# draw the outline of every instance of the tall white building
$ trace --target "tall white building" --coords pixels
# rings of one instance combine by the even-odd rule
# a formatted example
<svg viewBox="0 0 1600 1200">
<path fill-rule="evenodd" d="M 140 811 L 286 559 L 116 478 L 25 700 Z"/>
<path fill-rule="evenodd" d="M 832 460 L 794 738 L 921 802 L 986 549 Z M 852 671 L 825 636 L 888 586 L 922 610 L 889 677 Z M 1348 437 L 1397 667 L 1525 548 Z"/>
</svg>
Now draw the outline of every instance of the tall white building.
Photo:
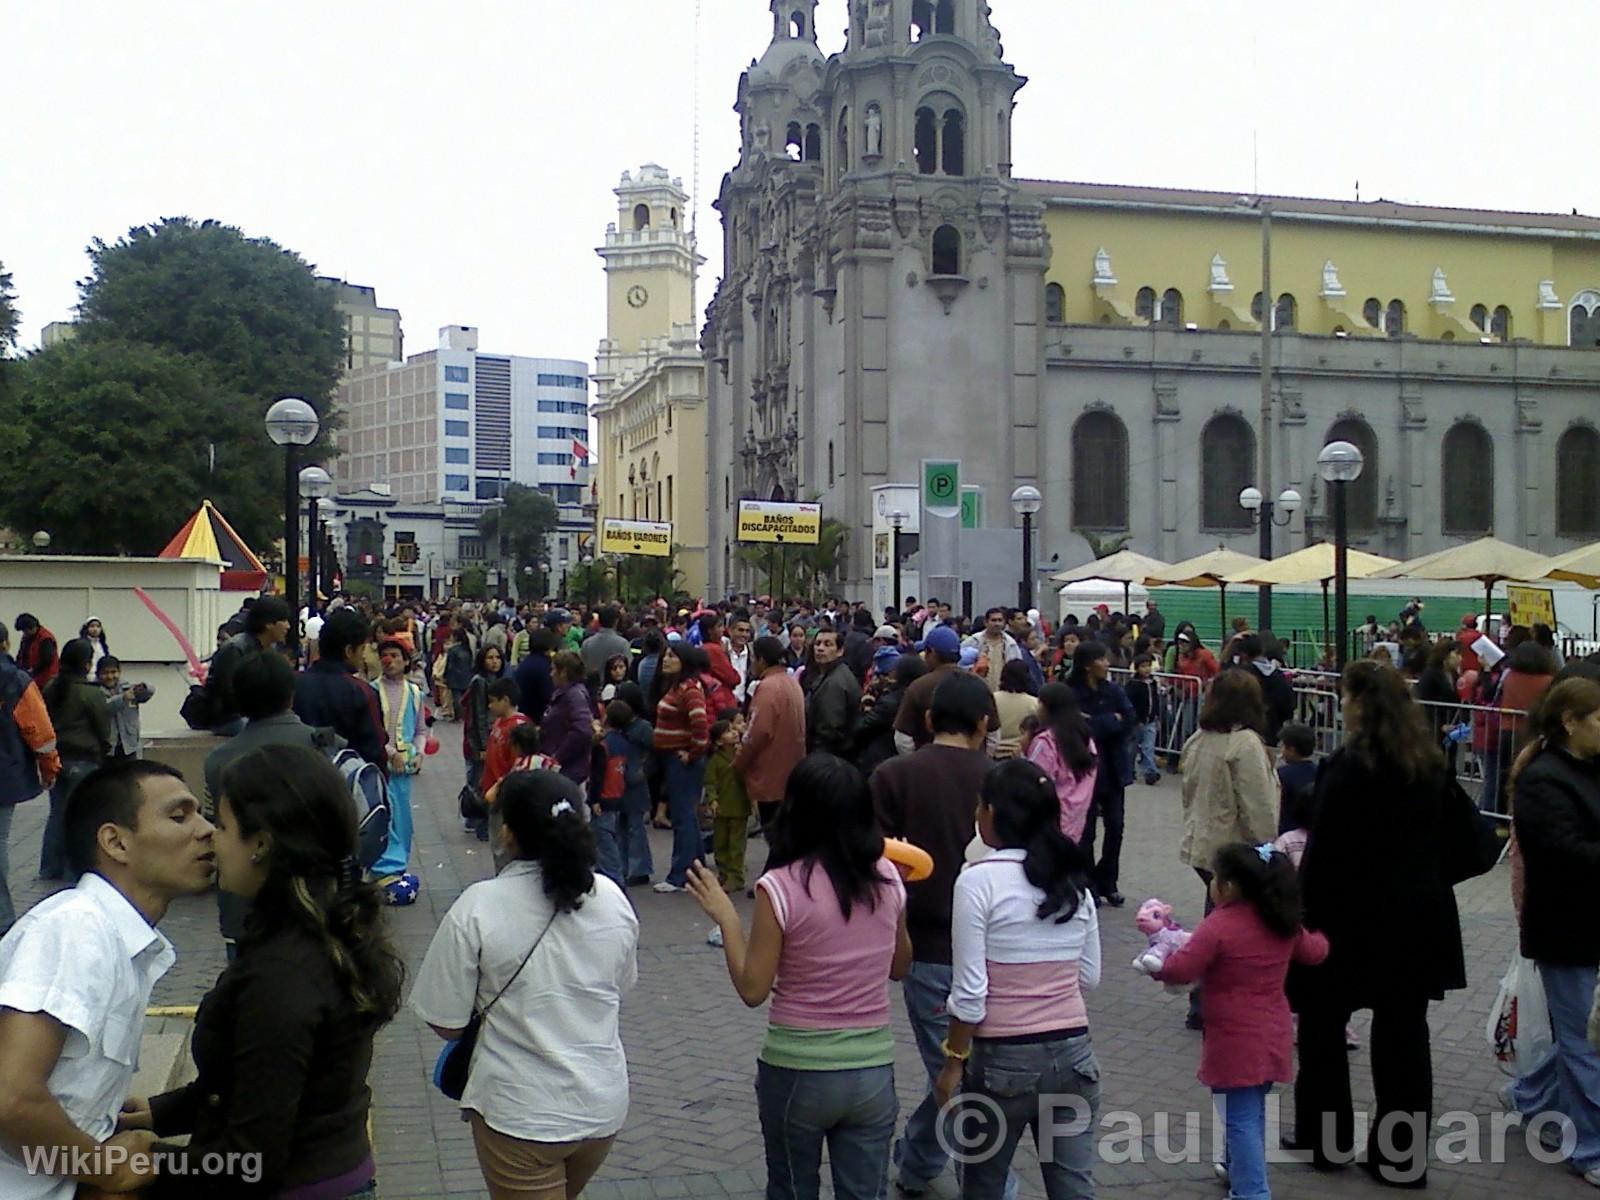
<svg viewBox="0 0 1600 1200">
<path fill-rule="evenodd" d="M 481 353 L 475 326 L 443 326 L 437 349 L 350 373 L 338 390 L 338 407 L 343 423 L 335 438 L 340 452 L 333 469 L 340 495 L 369 490 L 406 504 L 494 504 L 510 482 L 538 488 L 554 499 L 561 512 L 561 532 L 552 539 L 550 560 L 555 574 L 578 560 L 580 538 L 591 531 L 587 365 L 584 361 Z"/>
</svg>

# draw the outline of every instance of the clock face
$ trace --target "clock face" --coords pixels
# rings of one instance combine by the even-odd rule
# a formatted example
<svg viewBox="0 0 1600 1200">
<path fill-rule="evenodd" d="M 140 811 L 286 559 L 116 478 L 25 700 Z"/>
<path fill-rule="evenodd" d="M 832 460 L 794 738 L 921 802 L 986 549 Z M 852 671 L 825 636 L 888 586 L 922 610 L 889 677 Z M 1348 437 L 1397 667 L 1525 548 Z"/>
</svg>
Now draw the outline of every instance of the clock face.
<svg viewBox="0 0 1600 1200">
<path fill-rule="evenodd" d="M 626 297 L 628 304 L 635 308 L 641 308 L 648 302 L 648 292 L 643 286 L 635 285 L 628 290 Z"/>
</svg>

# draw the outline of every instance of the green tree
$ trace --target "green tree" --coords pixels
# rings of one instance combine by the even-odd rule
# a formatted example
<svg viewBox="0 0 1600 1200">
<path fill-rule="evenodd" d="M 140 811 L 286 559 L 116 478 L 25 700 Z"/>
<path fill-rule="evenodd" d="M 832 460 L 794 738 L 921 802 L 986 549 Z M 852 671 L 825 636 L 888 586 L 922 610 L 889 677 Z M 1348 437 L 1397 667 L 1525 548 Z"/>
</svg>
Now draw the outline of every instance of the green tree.
<svg viewBox="0 0 1600 1200">
<path fill-rule="evenodd" d="M 738 561 L 754 569 L 762 583 L 762 590 L 768 594 L 782 593 L 786 597 L 801 596 L 819 602 L 830 590 L 838 577 L 847 531 L 844 524 L 834 519 L 824 517 L 820 524 L 818 544 L 812 545 L 743 544 L 734 554 Z"/>
<path fill-rule="evenodd" d="M 532 565 L 537 573 L 539 563 L 548 557 L 548 540 L 559 528 L 559 510 L 551 497 L 536 488 L 511 482 L 505 490 L 504 503 L 485 510 L 479 518 L 479 527 L 489 559 L 497 561 L 504 557 L 508 569 L 521 581 L 526 578 L 521 568 Z M 504 554 L 500 551 L 502 531 L 504 535 Z"/>
<path fill-rule="evenodd" d="M 564 600 L 593 604 L 605 602 L 614 598 L 615 573 L 613 564 L 604 558 L 577 563 L 567 573 Z"/>
<path fill-rule="evenodd" d="M 146 345 L 107 341 L 90 344 L 74 338 L 16 363 L 17 385 L 0 402 L 0 427 L 13 429 L 16 442 L 0 445 L 0 516 L 15 529 L 51 531 L 54 548 L 67 552 L 152 554 L 160 550 L 207 495 L 227 513 L 241 510 L 235 477 L 208 478 L 208 442 L 246 438 L 250 420 L 234 394 L 220 387 L 202 362 Z"/>
<path fill-rule="evenodd" d="M 488 591 L 486 570 L 482 567 L 472 566 L 464 569 L 458 577 L 457 593 L 461 598 L 479 600 L 487 598 Z"/>
<path fill-rule="evenodd" d="M 19 318 L 15 305 L 15 295 L 12 283 L 12 276 L 0 265 L 0 359 L 7 358 L 15 345 L 18 334 Z"/>
<path fill-rule="evenodd" d="M 198 487 L 182 498 L 192 506 L 208 491 L 232 495 L 223 512 L 247 540 L 263 545 L 281 532 L 283 455 L 266 436 L 262 419 L 267 407 L 280 396 L 299 395 L 323 416 L 323 448 L 310 451 L 308 462 L 326 456 L 326 439 L 332 428 L 331 397 L 345 363 L 346 335 L 330 289 L 318 283 L 309 264 L 267 238 L 252 238 L 218 221 L 171 218 L 135 228 L 111 245 L 97 238 L 90 246 L 91 275 L 81 282 L 77 340 L 87 343 L 135 342 L 204 362 L 216 384 L 245 418 L 241 423 L 202 423 L 196 414 L 188 418 L 215 447 L 215 483 Z"/>
<path fill-rule="evenodd" d="M 1104 559 L 1123 550 L 1131 539 L 1131 534 L 1112 535 L 1100 536 L 1083 528 L 1076 531 L 1087 542 L 1095 560 Z"/>
<path fill-rule="evenodd" d="M 677 562 L 680 546 L 674 544 L 669 555 L 664 557 L 628 555 L 622 567 L 621 599 L 624 604 L 640 604 L 659 596 L 672 601 L 682 590 L 686 579 Z"/>
</svg>

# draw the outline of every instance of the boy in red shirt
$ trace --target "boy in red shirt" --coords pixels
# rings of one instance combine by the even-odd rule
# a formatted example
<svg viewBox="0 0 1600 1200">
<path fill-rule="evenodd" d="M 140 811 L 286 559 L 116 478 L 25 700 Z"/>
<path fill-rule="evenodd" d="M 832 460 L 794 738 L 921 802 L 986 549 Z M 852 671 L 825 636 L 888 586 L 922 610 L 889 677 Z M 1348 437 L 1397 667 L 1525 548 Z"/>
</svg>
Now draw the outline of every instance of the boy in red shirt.
<svg viewBox="0 0 1600 1200">
<path fill-rule="evenodd" d="M 497 782 L 513 768 L 519 756 L 518 750 L 513 743 L 512 734 L 518 727 L 531 724 L 530 719 L 517 710 L 520 699 L 518 686 L 513 679 L 503 678 L 490 683 L 487 690 L 487 708 L 492 721 L 479 788 L 486 796 Z"/>
</svg>

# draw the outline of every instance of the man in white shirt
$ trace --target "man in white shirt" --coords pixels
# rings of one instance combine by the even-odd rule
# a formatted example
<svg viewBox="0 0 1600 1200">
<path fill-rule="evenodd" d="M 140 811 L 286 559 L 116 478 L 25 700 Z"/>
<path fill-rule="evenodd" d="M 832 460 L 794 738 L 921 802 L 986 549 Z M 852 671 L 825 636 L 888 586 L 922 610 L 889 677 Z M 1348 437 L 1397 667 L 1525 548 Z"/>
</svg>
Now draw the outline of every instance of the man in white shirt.
<svg viewBox="0 0 1600 1200">
<path fill-rule="evenodd" d="M 752 638 L 752 625 L 749 618 L 736 614 L 729 627 L 728 636 L 725 640 L 725 649 L 730 663 L 739 676 L 740 682 L 733 690 L 735 700 L 742 707 L 746 702 L 751 686 L 751 670 L 750 645 Z"/>
<path fill-rule="evenodd" d="M 174 897 L 208 891 L 215 877 L 211 826 L 179 773 L 150 759 L 103 767 L 80 784 L 70 799 L 65 820 L 66 855 L 80 882 L 35 905 L 0 941 L 0 1195 L 10 1200 L 72 1200 L 79 1182 L 108 1191 L 126 1191 L 148 1182 L 154 1167 L 146 1153 L 156 1137 L 147 1130 L 112 1135 L 137 1066 L 144 1016 L 154 986 L 176 960 L 171 943 L 155 929 Z"/>
</svg>

